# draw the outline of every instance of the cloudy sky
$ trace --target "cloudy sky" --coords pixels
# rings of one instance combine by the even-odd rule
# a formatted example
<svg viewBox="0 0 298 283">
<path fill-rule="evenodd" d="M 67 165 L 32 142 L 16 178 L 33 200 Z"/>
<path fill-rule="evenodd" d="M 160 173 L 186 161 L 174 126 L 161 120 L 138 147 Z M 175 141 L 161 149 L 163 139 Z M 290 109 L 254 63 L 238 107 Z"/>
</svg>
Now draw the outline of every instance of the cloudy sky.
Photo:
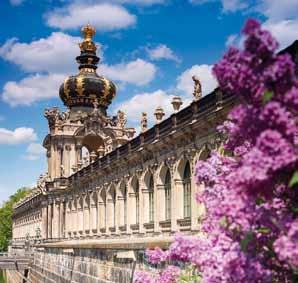
<svg viewBox="0 0 298 283">
<path fill-rule="evenodd" d="M 168 114 L 172 111 L 170 103 L 172 95 L 181 95 L 185 107 L 191 99 L 192 85 L 191 76 L 196 73 L 202 80 L 204 94 L 209 93 L 217 84 L 211 73 L 212 65 L 222 56 L 228 45 L 242 45 L 239 31 L 248 17 L 258 18 L 266 28 L 271 30 L 283 47 L 298 38 L 298 0 L 265 0 L 255 1 L 233 0 L 77 0 L 1 0 L 0 9 L 1 32 L 0 39 L 0 203 L 21 186 L 33 186 L 40 174 L 46 171 L 44 152 L 41 144 L 47 132 L 47 123 L 42 114 L 46 107 L 63 106 L 58 97 L 58 88 L 66 76 L 77 73 L 77 68 L 74 58 L 79 54 L 80 28 L 89 22 L 97 28 L 95 40 L 98 44 L 101 61 L 98 72 L 113 80 L 118 86 L 117 96 L 109 109 L 110 114 L 114 114 L 120 108 L 127 113 L 129 124 L 138 127 L 141 113 L 146 110 L 152 123 L 154 109 L 161 104 Z"/>
</svg>

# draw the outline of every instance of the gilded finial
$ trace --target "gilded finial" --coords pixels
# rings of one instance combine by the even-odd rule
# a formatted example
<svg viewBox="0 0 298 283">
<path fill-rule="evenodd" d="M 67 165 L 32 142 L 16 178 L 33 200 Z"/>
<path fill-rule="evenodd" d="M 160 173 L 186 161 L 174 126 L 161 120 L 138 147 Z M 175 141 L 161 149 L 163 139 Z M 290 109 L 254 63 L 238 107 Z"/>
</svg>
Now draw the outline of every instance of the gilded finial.
<svg viewBox="0 0 298 283">
<path fill-rule="evenodd" d="M 86 41 L 87 40 L 92 40 L 92 38 L 95 34 L 96 32 L 95 28 L 88 23 L 85 27 L 82 27 L 81 31 Z"/>
<path fill-rule="evenodd" d="M 83 37 L 84 35 L 84 41 L 81 43 L 79 45 L 82 52 L 96 52 L 97 47 L 96 46 L 92 39 L 96 32 L 95 28 L 88 23 L 84 28 L 83 26 L 81 30 Z"/>
</svg>

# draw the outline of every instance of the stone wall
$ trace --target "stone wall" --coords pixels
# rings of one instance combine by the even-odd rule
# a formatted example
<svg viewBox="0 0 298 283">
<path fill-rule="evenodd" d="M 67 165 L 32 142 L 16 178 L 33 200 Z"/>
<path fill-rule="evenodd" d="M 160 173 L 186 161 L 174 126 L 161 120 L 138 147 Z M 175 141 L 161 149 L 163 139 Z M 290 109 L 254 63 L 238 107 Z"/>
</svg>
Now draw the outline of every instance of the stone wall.
<svg viewBox="0 0 298 283">
<path fill-rule="evenodd" d="M 24 277 L 26 272 L 27 273 L 27 271 L 25 272 L 24 270 L 19 271 L 13 270 L 6 270 L 5 273 L 5 277 L 6 281 L 4 282 L 11 283 L 22 283 L 24 282 L 22 276 L 23 275 Z"/>
<path fill-rule="evenodd" d="M 32 283 L 38 283 L 42 282 L 47 283 L 96 283 L 106 283 L 110 282 L 125 283 L 129 283 L 131 275 L 133 263 L 127 260 L 125 262 L 115 258 L 116 252 L 117 251 L 104 249 L 73 249 L 51 248 L 46 248 L 46 249 L 34 252 L 34 261 L 29 274 L 29 278 Z"/>
</svg>

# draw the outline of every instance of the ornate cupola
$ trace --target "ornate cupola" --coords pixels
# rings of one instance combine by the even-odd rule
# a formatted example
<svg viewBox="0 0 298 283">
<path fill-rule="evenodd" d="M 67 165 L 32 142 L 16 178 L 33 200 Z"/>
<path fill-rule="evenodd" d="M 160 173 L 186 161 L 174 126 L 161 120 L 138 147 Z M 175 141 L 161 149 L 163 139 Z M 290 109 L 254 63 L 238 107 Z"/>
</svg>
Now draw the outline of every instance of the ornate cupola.
<svg viewBox="0 0 298 283">
<path fill-rule="evenodd" d="M 96 71 L 97 65 L 100 60 L 96 53 L 97 46 L 92 39 L 95 34 L 95 28 L 89 25 L 89 24 L 81 29 L 84 39 L 79 45 L 81 51 L 80 55 L 76 57 L 76 59 L 79 65 L 79 74 L 66 78 L 64 82 L 61 86 L 59 92 L 60 97 L 65 105 L 71 109 L 75 107 L 84 107 L 93 108 L 95 103 L 98 105 L 98 109 L 103 113 L 106 114 L 106 109 L 111 103 L 116 94 L 116 88 L 113 82 L 102 76 L 98 75 Z"/>
</svg>

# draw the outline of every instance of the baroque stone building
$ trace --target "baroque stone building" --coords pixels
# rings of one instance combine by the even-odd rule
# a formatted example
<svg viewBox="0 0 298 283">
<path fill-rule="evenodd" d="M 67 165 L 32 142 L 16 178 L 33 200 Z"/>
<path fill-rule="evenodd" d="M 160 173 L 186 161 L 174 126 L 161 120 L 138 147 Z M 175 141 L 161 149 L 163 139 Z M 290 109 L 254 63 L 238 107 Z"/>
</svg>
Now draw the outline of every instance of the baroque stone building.
<svg viewBox="0 0 298 283">
<path fill-rule="evenodd" d="M 14 207 L 13 224 L 13 236 L 11 250 L 15 253 L 22 252 L 31 245 L 34 249 L 34 260 L 28 274 L 31 282 L 130 282 L 133 267 L 136 262 L 136 268 L 152 268 L 144 259 L 144 250 L 149 247 L 167 247 L 176 232 L 195 233 L 200 232 L 200 220 L 204 213 L 204 208 L 196 203 L 195 194 L 199 187 L 193 179 L 195 165 L 198 160 L 207 158 L 211 150 L 219 148 L 222 138 L 215 129 L 223 120 L 235 102 L 233 95 L 223 93 L 218 89 L 203 97 L 201 95 L 201 85 L 199 79 L 194 77 L 194 98 L 191 104 L 180 110 L 182 102 L 178 96 L 173 98 L 173 113 L 165 120 L 163 109 L 158 106 L 155 112 L 156 124 L 149 129 L 147 125 L 147 114 L 143 112 L 141 122 L 141 133 L 135 137 L 135 130 L 126 126 L 126 114 L 119 110 L 116 117 L 107 115 L 108 107 L 116 94 L 116 88 L 113 82 L 97 74 L 96 70 L 99 59 L 96 54 L 96 46 L 92 40 L 95 30 L 89 25 L 82 29 L 84 39 L 80 46 L 81 53 L 76 59 L 79 65 L 78 75 L 67 77 L 60 88 L 59 94 L 67 109 L 64 113 L 57 108 L 45 109 L 45 116 L 48 121 L 49 133 L 45 138 L 43 144 L 47 151 L 48 172 L 40 176 L 36 188 Z M 297 41 L 295 46 L 297 55 Z"/>
</svg>

